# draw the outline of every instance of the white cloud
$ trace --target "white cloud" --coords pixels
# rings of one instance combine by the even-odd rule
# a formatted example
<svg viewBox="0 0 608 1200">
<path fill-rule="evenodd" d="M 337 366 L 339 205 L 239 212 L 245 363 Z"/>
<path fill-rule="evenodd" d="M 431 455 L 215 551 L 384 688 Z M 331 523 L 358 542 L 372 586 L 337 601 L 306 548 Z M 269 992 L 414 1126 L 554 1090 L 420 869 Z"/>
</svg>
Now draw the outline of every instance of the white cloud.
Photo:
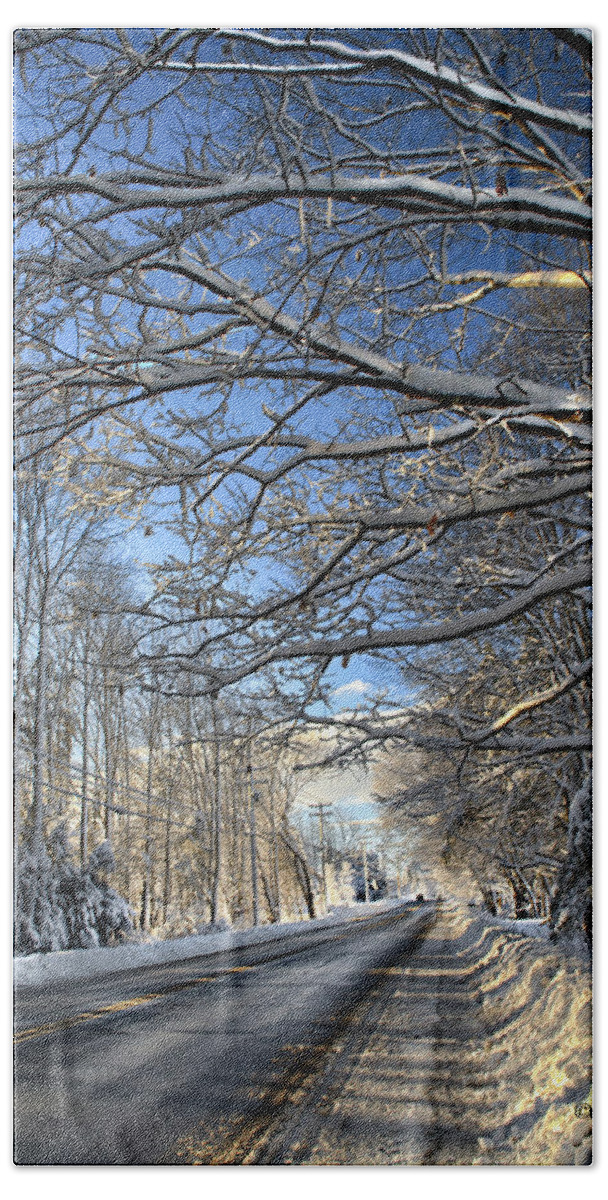
<svg viewBox="0 0 608 1200">
<path fill-rule="evenodd" d="M 344 684 L 339 687 L 332 692 L 333 696 L 349 693 L 363 693 L 369 689 L 371 685 L 360 679 L 356 679 L 351 682 Z"/>
<path fill-rule="evenodd" d="M 298 795 L 297 806 L 302 808 L 317 804 L 321 801 L 351 806 L 369 803 L 371 798 L 371 778 L 367 768 L 361 764 L 352 765 L 348 768 L 320 770 L 314 773 L 313 777 L 304 783 Z"/>
</svg>

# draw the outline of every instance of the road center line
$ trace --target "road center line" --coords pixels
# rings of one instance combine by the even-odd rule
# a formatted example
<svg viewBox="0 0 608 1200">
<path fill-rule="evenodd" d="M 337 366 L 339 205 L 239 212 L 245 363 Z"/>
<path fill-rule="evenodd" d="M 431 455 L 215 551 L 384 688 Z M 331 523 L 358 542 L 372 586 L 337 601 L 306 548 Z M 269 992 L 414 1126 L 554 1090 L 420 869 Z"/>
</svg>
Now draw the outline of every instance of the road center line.
<svg viewBox="0 0 608 1200">
<path fill-rule="evenodd" d="M 217 982 L 229 974 L 256 970 L 256 965 L 228 968 L 213 975 L 199 977 L 167 987 L 161 991 L 130 998 L 107 1005 L 95 1010 L 81 1013 L 48 1024 L 17 1031 L 13 1041 L 17 1044 L 40 1037 L 115 1013 L 139 1006 L 203 983 Z"/>
<path fill-rule="evenodd" d="M 229 975 L 254 971 L 264 966 L 274 959 L 267 959 L 255 964 L 234 966 L 220 970 L 211 975 L 207 975 L 170 985 L 158 991 L 131 998 L 45 1024 L 17 1031 L 14 1036 L 14 1044 L 20 1044 L 43 1037 L 126 1010 L 143 1005 L 204 983 L 217 982 Z M 370 928 L 378 928 L 398 918 L 411 915 L 416 909 L 396 914 L 384 915 L 377 919 L 365 916 L 354 918 L 351 924 L 362 922 L 369 922 Z M 287 957 L 304 952 L 312 947 L 308 946 L 288 951 L 275 958 Z M 341 942 L 351 934 L 347 931 L 328 940 Z M 318 944 L 323 945 L 324 939 Z"/>
</svg>

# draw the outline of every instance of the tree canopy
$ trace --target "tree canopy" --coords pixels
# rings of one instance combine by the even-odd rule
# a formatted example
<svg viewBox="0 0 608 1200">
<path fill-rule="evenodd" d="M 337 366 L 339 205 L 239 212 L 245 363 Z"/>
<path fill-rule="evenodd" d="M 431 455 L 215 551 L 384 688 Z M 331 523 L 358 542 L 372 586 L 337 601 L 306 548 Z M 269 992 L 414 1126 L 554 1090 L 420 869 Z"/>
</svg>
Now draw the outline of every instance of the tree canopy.
<svg viewBox="0 0 608 1200">
<path fill-rule="evenodd" d="M 571 797 L 588 777 L 590 518 L 590 38 L 585 30 L 56 29 L 17 32 L 17 457 L 26 472 L 40 455 L 52 455 L 56 478 L 80 506 L 115 512 L 168 547 L 128 606 L 141 622 L 138 669 L 153 672 L 171 696 L 283 696 L 290 712 L 305 714 L 329 695 L 330 666 L 356 655 L 394 663 L 411 685 L 431 687 L 433 732 L 421 732 L 419 719 L 361 714 L 354 746 L 437 736 L 437 704 L 448 749 L 485 767 L 534 755 L 547 787 L 557 771 Z M 558 862 L 575 834 L 566 804 Z"/>
</svg>

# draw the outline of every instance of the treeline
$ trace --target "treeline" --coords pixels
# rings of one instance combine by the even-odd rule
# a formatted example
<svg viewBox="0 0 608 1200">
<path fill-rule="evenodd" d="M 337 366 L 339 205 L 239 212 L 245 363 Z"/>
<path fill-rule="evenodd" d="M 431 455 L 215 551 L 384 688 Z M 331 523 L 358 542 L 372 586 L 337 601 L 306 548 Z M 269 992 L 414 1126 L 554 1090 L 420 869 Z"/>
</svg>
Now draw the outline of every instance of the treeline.
<svg viewBox="0 0 608 1200">
<path fill-rule="evenodd" d="M 133 929 L 184 933 L 210 922 L 257 923 L 314 913 L 318 880 L 298 830 L 289 822 L 294 789 L 287 744 L 272 728 L 277 722 L 249 702 L 167 695 L 162 681 L 143 668 L 140 654 L 146 633 L 134 608 L 134 590 L 144 585 L 130 563 L 118 560 L 116 531 L 106 517 L 79 513 L 54 476 L 50 463 L 19 469 L 15 492 L 15 827 L 16 947 L 21 953 L 107 943 Z"/>
<path fill-rule="evenodd" d="M 190 908 L 196 878 L 206 919 L 270 917 L 310 901 L 305 852 L 288 827 L 288 800 L 275 775 L 288 752 L 285 728 L 301 728 L 308 751 L 317 718 L 336 728 L 336 692 L 362 683 L 361 708 L 316 755 L 396 756 L 405 745 L 424 754 L 423 807 L 411 772 L 398 788 L 394 815 L 431 830 L 434 860 L 465 867 L 492 905 L 502 888 L 518 913 L 547 911 L 555 931 L 590 929 L 591 237 L 591 39 L 583 30 L 527 29 L 176 30 L 99 28 L 16 32 L 17 522 L 17 736 L 19 841 L 38 856 L 67 810 L 69 844 L 81 874 L 100 876 L 88 859 L 102 839 L 116 847 L 117 877 L 143 927 Z M 142 575 L 116 568 L 119 520 L 150 552 Z M 384 708 L 365 687 L 384 673 L 399 684 Z"/>
</svg>

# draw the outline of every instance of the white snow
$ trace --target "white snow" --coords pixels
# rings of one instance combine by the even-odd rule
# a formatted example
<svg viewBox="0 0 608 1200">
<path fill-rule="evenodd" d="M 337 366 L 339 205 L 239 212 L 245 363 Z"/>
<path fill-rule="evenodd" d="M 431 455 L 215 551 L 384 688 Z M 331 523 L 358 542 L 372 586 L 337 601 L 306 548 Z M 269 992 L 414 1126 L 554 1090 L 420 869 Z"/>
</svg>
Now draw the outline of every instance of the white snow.
<svg viewBox="0 0 608 1200">
<path fill-rule="evenodd" d="M 499 927 L 523 934 L 527 937 L 536 937 L 548 940 L 550 935 L 550 928 L 548 922 L 539 918 L 518 918 L 495 916 L 488 920 L 488 925 L 493 928 L 499 928 Z"/>
<path fill-rule="evenodd" d="M 115 947 L 67 950 L 15 958 L 13 962 L 13 978 L 16 985 L 39 985 L 71 980 L 77 981 L 151 965 L 157 965 L 225 952 L 243 946 L 263 944 L 295 936 L 303 936 L 315 930 L 348 923 L 393 908 L 406 908 L 413 902 L 395 899 L 337 907 L 326 916 L 287 924 L 277 924 L 241 930 L 230 929 L 220 932 L 142 943 L 127 942 Z"/>
</svg>

